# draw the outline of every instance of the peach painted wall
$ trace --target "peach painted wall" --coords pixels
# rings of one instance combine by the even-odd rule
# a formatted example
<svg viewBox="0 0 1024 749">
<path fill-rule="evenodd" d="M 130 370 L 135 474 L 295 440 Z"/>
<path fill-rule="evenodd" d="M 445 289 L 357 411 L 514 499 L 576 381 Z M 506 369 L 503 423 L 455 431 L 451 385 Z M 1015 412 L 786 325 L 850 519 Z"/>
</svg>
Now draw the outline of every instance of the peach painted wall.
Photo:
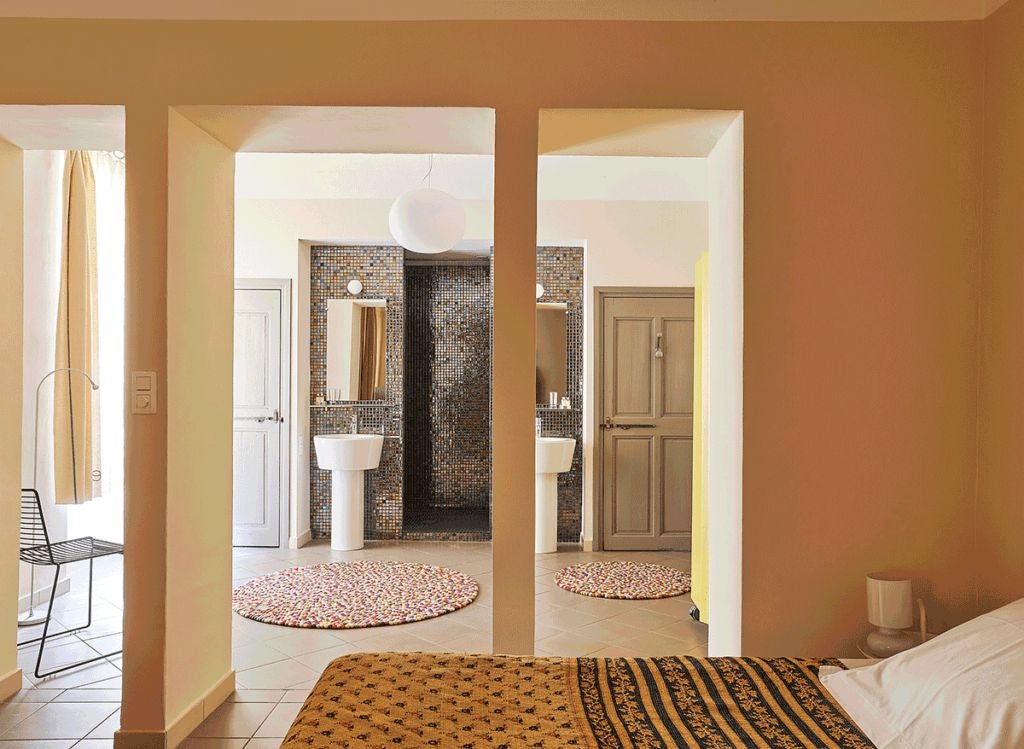
<svg viewBox="0 0 1024 749">
<path fill-rule="evenodd" d="M 1012 0 L 985 22 L 986 50 L 985 75 L 986 97 L 985 120 L 985 230 L 981 269 L 979 427 L 977 526 L 979 604 L 983 611 L 1024 596 L 1024 473 L 1021 469 L 1021 457 L 1024 452 L 1024 256 L 1024 1 Z"/>
<path fill-rule="evenodd" d="M 532 483 L 532 335 L 515 322 L 532 315 L 536 206 L 537 111 L 542 107 L 683 107 L 743 110 L 745 127 L 743 650 L 748 653 L 845 654 L 865 627 L 863 573 L 881 567 L 901 567 L 918 578 L 939 622 L 950 624 L 973 613 L 975 593 L 970 565 L 974 491 L 977 265 L 981 239 L 983 25 L 979 23 L 386 23 L 344 24 L 168 23 L 0 20 L 0 70 L 0 101 L 7 103 L 114 103 L 127 105 L 128 196 L 128 368 L 167 371 L 167 107 L 178 104 L 454 105 L 496 107 L 495 241 L 504 258 L 496 263 L 495 363 L 496 430 L 495 457 L 495 570 L 496 641 L 523 643 L 533 627 L 531 504 L 518 501 Z M 158 416 L 128 417 L 126 693 L 123 723 L 138 730 L 165 726 L 162 653 L 172 605 L 161 581 L 180 573 L 167 564 L 195 539 L 166 513 L 169 437 L 165 409 Z M 194 408 L 188 397 L 164 408 Z"/>
<path fill-rule="evenodd" d="M 22 338 L 16 332 L 21 329 L 23 313 L 22 274 L 23 252 L 23 202 L 24 156 L 21 150 L 0 139 L 0 252 L 6 271 L 0 278 L 0 317 L 4 326 L 0 341 L 0 423 L 0 684 L 0 702 L 21 689 L 22 676 L 18 664 L 16 646 L 19 586 L 18 537 L 20 506 L 22 425 L 19 417 L 23 374 L 22 367 Z"/>
</svg>

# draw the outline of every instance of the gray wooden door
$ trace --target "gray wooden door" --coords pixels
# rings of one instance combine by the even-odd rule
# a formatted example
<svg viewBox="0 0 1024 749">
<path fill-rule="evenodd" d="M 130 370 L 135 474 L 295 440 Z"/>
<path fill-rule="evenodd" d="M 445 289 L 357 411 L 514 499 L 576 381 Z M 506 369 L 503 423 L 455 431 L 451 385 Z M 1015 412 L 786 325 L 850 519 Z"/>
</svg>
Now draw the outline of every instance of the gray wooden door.
<svg viewBox="0 0 1024 749">
<path fill-rule="evenodd" d="M 605 296 L 601 305 L 602 345 L 599 441 L 601 457 L 603 547 L 608 550 L 689 550 L 691 533 L 693 411 L 694 305 L 691 290 L 660 295 Z"/>
</svg>

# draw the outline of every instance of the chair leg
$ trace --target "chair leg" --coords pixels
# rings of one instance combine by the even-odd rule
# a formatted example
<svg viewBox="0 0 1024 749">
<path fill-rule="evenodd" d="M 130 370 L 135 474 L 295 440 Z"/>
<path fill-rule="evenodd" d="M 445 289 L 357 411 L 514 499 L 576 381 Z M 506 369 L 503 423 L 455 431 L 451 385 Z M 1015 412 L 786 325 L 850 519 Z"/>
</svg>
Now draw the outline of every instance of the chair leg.
<svg viewBox="0 0 1024 749">
<path fill-rule="evenodd" d="M 43 654 L 47 639 L 57 587 L 61 566 L 56 564 L 54 577 L 49 601 L 38 652 L 36 665 L 34 673 L 37 678 L 41 678 L 42 674 L 40 673 Z"/>
<path fill-rule="evenodd" d="M 35 678 L 45 678 L 75 668 L 119 655 L 124 651 L 119 650 L 97 656 L 44 672 L 40 670 L 46 640 L 61 635 L 87 628 L 91 625 L 92 609 L 93 577 L 93 559 L 89 558 L 90 567 L 88 601 L 88 622 L 84 626 L 52 635 L 47 634 L 57 587 L 56 583 L 59 576 L 60 566 L 57 566 L 46 619 L 42 636 L 38 638 L 41 642 L 36 665 Z"/>
</svg>

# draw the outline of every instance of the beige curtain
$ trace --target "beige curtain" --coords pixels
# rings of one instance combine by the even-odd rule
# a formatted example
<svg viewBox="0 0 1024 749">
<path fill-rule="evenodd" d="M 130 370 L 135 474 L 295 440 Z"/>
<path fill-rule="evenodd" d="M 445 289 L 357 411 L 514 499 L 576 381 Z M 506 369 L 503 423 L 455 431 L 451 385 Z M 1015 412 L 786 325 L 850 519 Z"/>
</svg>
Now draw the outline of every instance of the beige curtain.
<svg viewBox="0 0 1024 749">
<path fill-rule="evenodd" d="M 81 369 L 98 382 L 98 316 L 97 293 L 96 188 L 90 157 L 87 152 L 73 151 L 68 154 L 65 171 L 64 190 L 65 227 L 62 250 L 56 338 L 55 367 Z M 88 501 L 100 494 L 101 480 L 99 453 L 99 400 L 88 380 L 79 373 L 60 372 L 54 376 L 54 467 L 55 499 L 57 504 L 75 504 Z"/>
<path fill-rule="evenodd" d="M 385 382 L 385 359 L 386 309 L 382 307 L 362 307 L 360 339 L 360 364 L 358 400 L 382 399 Z"/>
</svg>

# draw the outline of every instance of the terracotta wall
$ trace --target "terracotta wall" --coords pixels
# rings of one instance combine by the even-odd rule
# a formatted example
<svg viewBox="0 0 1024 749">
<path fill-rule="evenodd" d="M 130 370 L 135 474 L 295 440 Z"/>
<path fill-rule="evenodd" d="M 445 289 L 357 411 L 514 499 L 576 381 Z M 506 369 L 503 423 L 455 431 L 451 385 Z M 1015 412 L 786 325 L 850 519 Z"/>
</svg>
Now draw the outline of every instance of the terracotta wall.
<svg viewBox="0 0 1024 749">
<path fill-rule="evenodd" d="M 1012 0 L 985 22 L 985 176 L 984 203 L 985 229 L 981 271 L 977 531 L 979 604 L 983 611 L 1024 596 L 1024 473 L 1021 469 L 1021 456 L 1024 451 L 1024 240 L 1024 1 Z"/>
<path fill-rule="evenodd" d="M 977 266 L 981 235 L 983 25 L 979 23 L 424 23 L 359 24 L 161 23 L 4 20 L 0 30 L 0 101 L 7 103 L 96 102 L 126 104 L 129 208 L 128 368 L 166 371 L 167 316 L 186 303 L 167 295 L 167 106 L 178 104 L 454 105 L 496 107 L 495 220 L 495 435 L 495 641 L 516 651 L 532 640 L 532 507 L 517 500 L 532 482 L 533 438 L 532 328 L 518 322 L 532 317 L 535 263 L 537 112 L 540 107 L 686 107 L 743 110 L 745 121 L 745 239 L 743 649 L 749 653 L 845 653 L 864 625 L 863 573 L 881 567 L 902 567 L 920 580 L 939 620 L 949 624 L 974 612 L 971 564 L 975 438 Z M 129 629 L 141 634 L 127 637 L 125 725 L 139 729 L 164 725 L 162 665 L 163 627 L 172 620 L 161 601 L 151 607 L 145 580 L 180 574 L 170 564 L 192 541 L 167 514 L 167 411 L 155 417 L 128 417 L 127 517 Z M 172 708 L 188 700 L 175 689 Z M 191 408 L 187 398 L 167 409 Z"/>
</svg>

